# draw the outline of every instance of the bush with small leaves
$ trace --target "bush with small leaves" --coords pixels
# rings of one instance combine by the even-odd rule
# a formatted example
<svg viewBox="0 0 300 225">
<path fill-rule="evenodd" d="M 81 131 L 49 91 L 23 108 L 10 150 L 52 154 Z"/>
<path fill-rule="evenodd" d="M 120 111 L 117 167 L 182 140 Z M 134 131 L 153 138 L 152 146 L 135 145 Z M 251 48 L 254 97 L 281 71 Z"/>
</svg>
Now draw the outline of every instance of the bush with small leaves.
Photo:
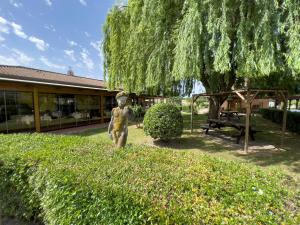
<svg viewBox="0 0 300 225">
<path fill-rule="evenodd" d="M 168 139 L 181 136 L 183 131 L 183 118 L 179 109 L 172 104 L 160 103 L 151 107 L 146 113 L 144 120 L 144 130 L 146 134 L 151 136 L 152 138 L 157 139 L 168 140 Z"/>
<path fill-rule="evenodd" d="M 170 149 L 131 145 L 126 147 L 123 151 L 115 151 L 112 146 L 101 142 L 94 142 L 85 137 L 42 134 L 29 134 L 7 135 L 0 134 L 0 211 L 3 216 L 14 216 L 29 221 L 36 221 L 44 224 L 75 225 L 118 224 L 249 224 L 299 224 L 300 219 L 299 190 L 294 188 L 298 183 L 274 170 L 264 170 L 251 164 L 222 160 L 194 151 L 175 151 Z"/>
</svg>

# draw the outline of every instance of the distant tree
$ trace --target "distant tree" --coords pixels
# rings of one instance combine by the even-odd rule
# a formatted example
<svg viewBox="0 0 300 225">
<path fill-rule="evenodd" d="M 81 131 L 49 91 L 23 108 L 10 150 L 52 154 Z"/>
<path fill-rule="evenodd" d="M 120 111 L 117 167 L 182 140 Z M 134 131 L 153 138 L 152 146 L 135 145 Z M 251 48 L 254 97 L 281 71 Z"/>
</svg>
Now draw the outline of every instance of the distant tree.
<svg viewBox="0 0 300 225">
<path fill-rule="evenodd" d="M 208 0 L 204 1 L 194 0 L 128 0 L 128 7 L 124 8 L 114 7 L 108 15 L 104 28 L 105 36 L 103 46 L 105 58 L 104 68 L 110 89 L 121 86 L 126 90 L 139 93 L 146 92 L 150 93 L 175 95 L 179 93 L 191 93 L 194 81 L 201 81 L 208 92 L 228 91 L 238 81 L 248 78 L 256 81 L 262 78 L 279 74 L 281 80 L 299 77 L 300 69 L 300 0 Z M 226 98 L 217 96 L 210 99 L 210 117 L 216 117 L 219 107 Z"/>
</svg>

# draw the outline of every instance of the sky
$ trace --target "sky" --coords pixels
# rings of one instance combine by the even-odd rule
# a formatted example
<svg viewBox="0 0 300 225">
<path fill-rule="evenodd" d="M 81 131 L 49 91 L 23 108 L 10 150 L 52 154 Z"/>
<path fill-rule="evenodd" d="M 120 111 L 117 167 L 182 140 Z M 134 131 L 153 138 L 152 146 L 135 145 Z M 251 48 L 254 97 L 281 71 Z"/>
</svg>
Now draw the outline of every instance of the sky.
<svg viewBox="0 0 300 225">
<path fill-rule="evenodd" d="M 107 14 L 110 8 L 115 4 L 116 0 L 1 0 L 0 7 L 0 64 L 9 65 L 17 65 L 64 73 L 71 67 L 75 75 L 97 79 L 103 79 L 103 55 L 99 46 L 103 38 L 102 29 Z"/>
</svg>

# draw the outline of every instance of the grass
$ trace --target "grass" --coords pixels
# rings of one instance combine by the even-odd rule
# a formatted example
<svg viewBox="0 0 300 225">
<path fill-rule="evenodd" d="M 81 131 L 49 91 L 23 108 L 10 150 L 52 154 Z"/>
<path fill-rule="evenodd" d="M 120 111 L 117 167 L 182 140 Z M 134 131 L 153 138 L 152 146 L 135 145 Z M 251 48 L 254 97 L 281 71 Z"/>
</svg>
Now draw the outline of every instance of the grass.
<svg viewBox="0 0 300 225">
<path fill-rule="evenodd" d="M 286 134 L 284 139 L 282 139 L 281 126 L 264 119 L 258 115 L 252 118 L 251 123 L 254 125 L 256 129 L 262 131 L 255 135 L 256 141 L 249 143 L 256 146 L 257 151 L 253 145 L 253 151 L 246 155 L 241 150 L 243 147 L 243 142 L 239 145 L 235 144 L 233 139 L 225 140 L 232 135 L 237 133 L 236 129 L 229 128 L 223 129 L 211 135 L 204 135 L 202 129 L 197 129 L 202 124 L 206 123 L 207 115 L 195 115 L 194 119 L 195 119 L 194 125 L 195 129 L 193 134 L 190 134 L 190 114 L 184 113 L 184 125 L 185 129 L 184 134 L 181 139 L 176 139 L 169 143 L 155 143 L 157 146 L 166 147 L 179 150 L 185 150 L 202 153 L 222 159 L 249 163 L 251 165 L 255 165 L 260 166 L 266 169 L 276 169 L 300 181 L 300 135 L 288 132 Z M 128 144 L 131 145 L 136 144 L 140 145 L 144 144 L 149 145 L 153 144 L 151 137 L 145 135 L 142 129 L 138 129 L 133 124 L 129 128 Z M 108 137 L 106 128 L 100 129 L 92 129 L 75 135 L 86 137 L 93 141 L 100 142 L 111 143 Z"/>
<path fill-rule="evenodd" d="M 96 134 L 91 131 L 86 132 L 80 136 L 75 136 L 40 134 L 26 134 L 0 135 L 0 176 L 4 179 L 0 179 L 0 208 L 7 215 L 18 215 L 29 220 L 37 218 L 48 224 L 201 224 L 297 224 L 300 218 L 298 214 L 300 202 L 295 191 L 292 187 L 295 183 L 276 171 L 265 171 L 256 166 L 216 159 L 197 151 L 180 151 L 167 148 L 155 148 L 133 144 L 142 130 L 131 127 L 131 137 L 129 141 L 129 146 L 122 150 L 115 150 L 109 142 L 105 133 Z"/>
</svg>

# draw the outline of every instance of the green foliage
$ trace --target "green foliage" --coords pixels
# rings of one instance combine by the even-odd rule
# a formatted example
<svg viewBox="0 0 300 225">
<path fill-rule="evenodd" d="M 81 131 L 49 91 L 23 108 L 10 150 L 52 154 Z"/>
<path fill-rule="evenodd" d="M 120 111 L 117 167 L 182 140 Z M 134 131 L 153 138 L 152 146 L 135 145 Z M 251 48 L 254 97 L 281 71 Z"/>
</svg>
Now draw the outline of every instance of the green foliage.
<svg viewBox="0 0 300 225">
<path fill-rule="evenodd" d="M 300 134 L 300 113 L 298 112 L 292 112 L 288 111 L 287 114 L 287 123 L 286 125 L 288 130 L 293 131 L 291 132 L 296 132 Z M 283 118 L 283 112 L 282 110 L 274 109 L 260 109 L 260 112 L 265 119 L 268 119 L 275 123 L 282 124 Z"/>
<path fill-rule="evenodd" d="M 129 147 L 121 151 L 113 151 L 111 145 L 100 143 L 94 143 L 87 139 L 80 137 L 49 135 L 44 134 L 20 134 L 16 135 L 0 135 L 0 171 L 1 175 L 0 184 L 0 207 L 3 212 L 29 219 L 39 216 L 43 224 L 58 224 L 62 225 L 77 224 L 196 224 L 299 224 L 299 205 L 297 205 L 296 194 L 289 191 L 290 181 L 275 171 L 265 172 L 255 166 L 219 160 L 194 152 L 136 146 Z"/>
<path fill-rule="evenodd" d="M 166 99 L 167 103 L 172 104 L 178 108 L 179 109 L 181 109 L 182 105 L 182 98 L 180 97 L 170 97 Z"/>
<path fill-rule="evenodd" d="M 271 0 L 246 1 L 242 0 L 209 0 L 205 1 L 193 0 L 178 0 L 174 1 L 160 0 L 128 0 L 128 7 L 123 9 L 113 8 L 110 13 L 105 24 L 104 53 L 106 61 L 105 70 L 108 75 L 110 88 L 122 86 L 126 90 L 140 92 L 167 93 L 173 93 L 179 90 L 190 92 L 195 81 L 201 81 L 208 92 L 213 92 L 230 90 L 237 77 L 248 77 L 253 78 L 269 76 L 270 74 L 279 73 L 283 80 L 287 77 L 299 77 L 300 71 L 300 6 L 300 0 L 287 0 L 283 1 Z"/>
<path fill-rule="evenodd" d="M 144 129 L 145 133 L 155 139 L 159 138 L 164 140 L 169 139 L 175 137 L 181 137 L 183 130 L 183 119 L 180 110 L 173 104 L 160 103 L 153 106 L 148 110 L 147 110 L 146 114 L 144 118 Z"/>
</svg>

